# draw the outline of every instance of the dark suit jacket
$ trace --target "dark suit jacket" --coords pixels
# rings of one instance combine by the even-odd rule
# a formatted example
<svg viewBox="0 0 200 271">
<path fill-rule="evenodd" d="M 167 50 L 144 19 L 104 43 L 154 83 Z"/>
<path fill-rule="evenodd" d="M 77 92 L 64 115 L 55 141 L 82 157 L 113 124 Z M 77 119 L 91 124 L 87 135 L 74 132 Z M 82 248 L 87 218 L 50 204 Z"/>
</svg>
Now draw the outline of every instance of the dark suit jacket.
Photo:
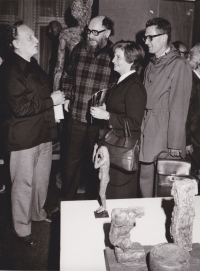
<svg viewBox="0 0 200 271">
<path fill-rule="evenodd" d="M 3 62 L 1 69 L 1 94 L 2 102 L 1 100 L 3 119 L 3 127 L 5 143 L 7 151 L 16 151 L 31 148 L 43 143 L 51 141 L 52 139 L 56 137 L 56 127 L 53 106 L 53 102 L 50 96 L 51 92 L 47 74 L 43 71 L 34 58 L 31 59 L 31 62 L 28 62 L 13 52 L 12 54 L 8 59 Z"/>
<path fill-rule="evenodd" d="M 107 99 L 106 108 L 107 111 L 110 112 L 110 118 L 108 122 L 109 128 L 114 128 L 119 135 L 124 136 L 124 119 L 127 118 L 132 137 L 135 139 L 140 139 L 141 129 L 140 131 L 142 121 L 144 114 L 146 103 L 147 98 L 146 91 L 136 71 L 134 73 L 125 78 L 125 79 L 111 89 Z"/>
</svg>

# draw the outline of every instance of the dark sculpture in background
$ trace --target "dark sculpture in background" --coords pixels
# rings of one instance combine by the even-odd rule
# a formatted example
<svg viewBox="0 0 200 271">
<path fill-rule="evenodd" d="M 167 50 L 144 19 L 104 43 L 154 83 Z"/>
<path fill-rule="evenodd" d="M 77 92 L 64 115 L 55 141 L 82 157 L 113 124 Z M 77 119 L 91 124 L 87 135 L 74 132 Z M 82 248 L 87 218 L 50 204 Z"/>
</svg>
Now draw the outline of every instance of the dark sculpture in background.
<svg viewBox="0 0 200 271">
<path fill-rule="evenodd" d="M 144 249 L 140 243 L 132 242 L 130 238 L 130 230 L 134 227 L 135 223 L 136 217 L 141 218 L 144 214 L 144 207 L 140 207 L 134 206 L 136 207 L 122 208 L 116 208 L 112 210 L 111 217 L 111 227 L 109 235 L 110 241 L 113 246 L 114 244 L 114 250 L 117 261 L 122 264 L 126 266 L 135 266 L 139 265 L 141 267 L 142 265 L 146 266 L 146 255 Z"/>
<path fill-rule="evenodd" d="M 64 71 L 64 75 L 63 74 L 65 60 L 68 59 L 74 47 L 81 41 L 85 26 L 89 23 L 91 16 L 93 0 L 74 0 L 72 3 L 71 8 L 71 12 L 72 16 L 76 19 L 77 23 L 77 25 L 72 27 L 66 28 L 63 29 L 60 34 L 59 39 L 58 56 L 57 63 L 55 68 L 54 77 L 54 83 L 53 90 L 56 91 L 60 89 L 60 82 L 61 76 L 67 76 L 67 75 Z M 68 54 L 67 56 L 65 55 Z"/>
<path fill-rule="evenodd" d="M 102 213 L 102 217 L 107 217 L 108 215 L 106 208 L 106 191 L 108 183 L 110 179 L 109 174 L 110 164 L 110 160 L 108 151 L 107 147 L 103 146 L 101 146 L 98 150 L 98 145 L 96 144 L 95 143 L 93 155 L 93 160 L 95 169 L 99 168 L 99 172 L 100 186 L 99 193 L 101 200 L 101 204 L 102 204 L 96 211 L 97 214 Z"/>
<path fill-rule="evenodd" d="M 195 214 L 195 198 L 194 196 L 198 194 L 197 180 L 193 179 L 185 179 L 180 181 L 178 180 L 174 181 L 171 193 L 174 198 L 175 205 L 173 210 L 172 217 L 172 221 L 171 225 L 170 230 L 171 235 L 175 244 L 186 249 L 186 250 L 191 251 L 192 249 L 192 239 L 193 225 L 193 221 Z"/>
</svg>

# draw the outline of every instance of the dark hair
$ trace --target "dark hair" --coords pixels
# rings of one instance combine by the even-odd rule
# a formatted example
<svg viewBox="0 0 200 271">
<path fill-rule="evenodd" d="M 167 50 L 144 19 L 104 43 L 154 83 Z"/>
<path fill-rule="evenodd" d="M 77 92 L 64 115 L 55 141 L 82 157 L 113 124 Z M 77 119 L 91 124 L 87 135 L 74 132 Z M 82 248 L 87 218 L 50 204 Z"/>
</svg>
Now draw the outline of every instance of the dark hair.
<svg viewBox="0 0 200 271">
<path fill-rule="evenodd" d="M 160 17 L 156 17 L 156 18 L 151 19 L 147 21 L 146 26 L 146 28 L 152 26 L 156 26 L 159 31 L 161 31 L 158 33 L 163 33 L 168 35 L 168 39 L 167 41 L 168 45 L 171 39 L 171 25 L 169 21 L 165 19 Z"/>
<path fill-rule="evenodd" d="M 137 72 L 142 65 L 142 62 L 145 54 L 143 49 L 140 45 L 133 41 L 129 41 L 120 40 L 113 45 L 113 51 L 114 53 L 116 49 L 119 48 L 124 51 L 125 60 L 129 63 L 133 63 L 132 67 L 131 65 L 131 70 L 135 69 Z"/>
<path fill-rule="evenodd" d="M 179 49 L 181 45 L 185 47 L 187 46 L 182 42 L 180 41 L 176 41 L 172 43 L 177 50 L 179 50 Z"/>
<path fill-rule="evenodd" d="M 49 23 L 49 27 L 52 28 L 56 28 L 56 29 L 59 34 L 62 30 L 62 25 L 57 21 L 52 21 Z"/>
<path fill-rule="evenodd" d="M 12 50 L 13 52 L 14 48 L 13 43 L 12 44 L 13 40 L 16 40 L 18 35 L 17 29 L 19 26 L 24 24 L 22 20 L 21 20 L 19 21 L 18 21 L 13 24 L 8 26 L 6 30 L 6 42 L 8 49 Z"/>
<path fill-rule="evenodd" d="M 112 31 L 111 32 L 110 36 L 114 36 L 115 31 L 114 28 L 114 22 L 112 20 L 105 16 L 105 17 L 102 21 L 102 26 L 103 26 L 107 27 L 105 28 Z"/>
</svg>

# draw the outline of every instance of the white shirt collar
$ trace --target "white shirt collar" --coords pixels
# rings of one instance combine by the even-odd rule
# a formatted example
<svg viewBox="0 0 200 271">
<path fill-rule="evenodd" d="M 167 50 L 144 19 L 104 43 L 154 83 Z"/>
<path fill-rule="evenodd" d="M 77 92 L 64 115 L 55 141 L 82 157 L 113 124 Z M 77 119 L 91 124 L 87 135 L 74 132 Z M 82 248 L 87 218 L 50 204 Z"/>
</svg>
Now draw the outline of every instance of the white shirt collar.
<svg viewBox="0 0 200 271">
<path fill-rule="evenodd" d="M 118 80 L 117 84 L 118 84 L 127 77 L 131 74 L 135 72 L 136 72 L 136 70 L 132 70 L 120 76 L 120 78 Z"/>
<path fill-rule="evenodd" d="M 162 54 L 157 58 L 159 58 L 165 55 L 170 51 L 170 47 L 169 47 L 165 50 L 166 51 L 162 53 L 164 54 Z"/>
<path fill-rule="evenodd" d="M 192 71 L 197 75 L 197 76 L 200 80 L 200 74 L 195 70 Z"/>
</svg>

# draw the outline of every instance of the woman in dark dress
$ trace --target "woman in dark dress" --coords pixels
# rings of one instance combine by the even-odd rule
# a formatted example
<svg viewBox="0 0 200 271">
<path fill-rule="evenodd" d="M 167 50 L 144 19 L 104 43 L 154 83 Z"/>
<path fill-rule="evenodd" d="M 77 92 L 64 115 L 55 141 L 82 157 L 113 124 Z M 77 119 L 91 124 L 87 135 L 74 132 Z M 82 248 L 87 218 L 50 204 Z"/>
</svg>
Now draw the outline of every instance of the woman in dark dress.
<svg viewBox="0 0 200 271">
<path fill-rule="evenodd" d="M 91 107 L 91 114 L 94 118 L 107 120 L 107 127 L 115 129 L 116 133 L 123 137 L 124 135 L 124 122 L 127 118 L 132 137 L 137 140 L 140 139 L 141 131 L 141 125 L 146 104 L 146 91 L 137 73 L 141 65 L 144 55 L 144 51 L 139 45 L 132 41 L 123 41 L 123 40 L 116 43 L 113 47 L 114 56 L 113 60 L 114 66 L 114 70 L 120 74 L 120 77 L 116 85 L 110 90 L 106 104 L 106 107 Z M 137 197 L 137 171 L 133 172 L 124 171 L 111 165 L 110 170 L 110 181 L 107 188 L 106 194 L 106 198 L 110 199 L 131 198 Z"/>
</svg>

